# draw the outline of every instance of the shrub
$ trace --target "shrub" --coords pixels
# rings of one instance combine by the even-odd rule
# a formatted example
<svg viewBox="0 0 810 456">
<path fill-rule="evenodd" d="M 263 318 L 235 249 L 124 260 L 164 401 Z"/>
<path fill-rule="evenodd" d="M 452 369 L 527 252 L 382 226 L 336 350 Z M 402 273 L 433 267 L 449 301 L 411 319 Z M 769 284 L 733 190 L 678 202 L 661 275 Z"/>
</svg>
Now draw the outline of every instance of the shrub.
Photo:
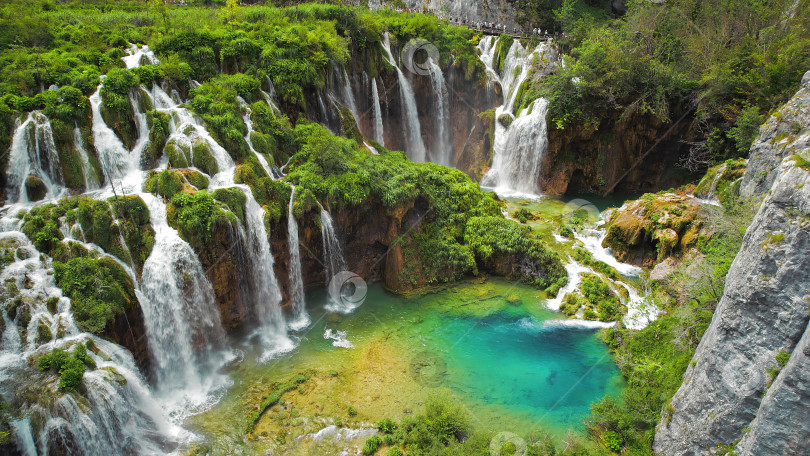
<svg viewBox="0 0 810 456">
<path fill-rule="evenodd" d="M 390 434 L 394 432 L 397 428 L 397 423 L 392 420 L 387 418 L 377 421 L 377 427 L 379 431 L 385 434 Z"/>
<path fill-rule="evenodd" d="M 367 456 L 371 456 L 375 454 L 378 449 L 382 444 L 382 439 L 377 435 L 375 435 L 366 440 L 365 444 L 362 450 L 363 455 Z"/>
</svg>

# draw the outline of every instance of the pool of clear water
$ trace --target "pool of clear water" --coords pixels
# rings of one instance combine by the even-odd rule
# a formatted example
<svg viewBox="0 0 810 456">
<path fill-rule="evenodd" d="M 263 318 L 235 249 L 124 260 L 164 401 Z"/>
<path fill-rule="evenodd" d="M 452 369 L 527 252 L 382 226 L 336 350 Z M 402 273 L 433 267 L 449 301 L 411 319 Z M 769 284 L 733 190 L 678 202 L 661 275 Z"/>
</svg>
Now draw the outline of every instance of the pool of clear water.
<svg viewBox="0 0 810 456">
<path fill-rule="evenodd" d="M 401 419 L 417 412 L 430 395 L 438 395 L 464 406 L 475 428 L 496 432 L 509 431 L 524 434 L 537 429 L 562 436 L 570 429 L 581 431 L 591 403 L 608 394 L 618 394 L 623 386 L 623 378 L 593 325 L 561 319 L 560 315 L 545 308 L 539 290 L 500 279 L 466 282 L 418 296 L 403 297 L 388 292 L 377 284 L 370 285 L 364 303 L 347 317 L 325 311 L 326 290 L 316 290 L 306 296 L 313 323 L 297 335 L 297 349 L 265 363 L 258 362 L 258 355 L 247 350 L 244 359 L 229 369 L 235 384 L 213 409 L 189 419 L 186 425 L 210 443 L 212 455 L 240 451 L 250 455 L 279 445 L 270 417 L 256 429 L 264 438 L 245 439 L 245 421 L 276 382 L 283 382 L 310 368 L 323 375 L 288 400 L 300 409 L 300 418 L 282 431 L 287 435 L 281 446 L 290 455 L 306 440 L 292 438 L 319 430 L 331 422 L 357 428 L 370 427 L 381 418 Z M 353 418 L 344 414 L 349 405 L 358 412 Z"/>
</svg>

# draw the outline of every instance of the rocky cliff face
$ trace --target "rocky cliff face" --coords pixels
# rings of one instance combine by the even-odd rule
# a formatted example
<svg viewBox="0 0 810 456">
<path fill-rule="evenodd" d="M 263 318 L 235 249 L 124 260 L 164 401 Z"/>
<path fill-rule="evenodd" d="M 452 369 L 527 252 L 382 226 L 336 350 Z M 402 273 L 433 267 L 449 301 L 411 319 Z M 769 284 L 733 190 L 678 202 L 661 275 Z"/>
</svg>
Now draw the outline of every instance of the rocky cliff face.
<svg viewBox="0 0 810 456">
<path fill-rule="evenodd" d="M 803 76 L 802 87 L 792 99 L 773 114 L 760 130 L 760 135 L 751 148 L 749 154 L 748 171 L 744 174 L 740 189 L 740 193 L 744 196 L 749 196 L 766 192 L 771 188 L 780 170 L 779 166 L 784 159 L 802 150 L 810 149 L 810 132 L 807 131 L 808 119 L 810 119 L 810 71 Z"/>
<path fill-rule="evenodd" d="M 669 455 L 689 455 L 706 454 L 722 445 L 736 445 L 736 451 L 742 455 L 778 454 L 783 455 L 807 454 L 807 443 L 810 439 L 810 386 L 808 382 L 810 338 L 808 325 L 810 302 L 810 168 L 807 164 L 808 154 L 806 147 L 779 147 L 779 120 L 777 115 L 763 127 L 761 136 L 752 148 L 749 167 L 743 179 L 743 193 L 755 195 L 769 190 L 745 237 L 742 248 L 729 271 L 723 297 L 684 377 L 684 382 L 665 411 L 658 426 L 653 448 L 658 453 Z M 798 139 L 807 134 L 810 115 L 794 115 Z M 804 88 L 783 109 L 803 104 L 810 81 L 809 74 L 804 81 Z"/>
<path fill-rule="evenodd" d="M 597 130 L 576 126 L 560 130 L 549 128 L 549 145 L 543 157 L 542 173 L 539 180 L 543 193 L 558 195 L 574 192 L 595 192 L 600 193 L 614 189 L 639 191 L 656 191 L 662 188 L 678 187 L 689 180 L 684 171 L 677 167 L 677 162 L 687 147 L 680 141 L 687 133 L 690 123 L 684 122 L 675 126 L 648 115 L 635 115 L 620 121 L 618 112 L 604 118 Z"/>
<path fill-rule="evenodd" d="M 436 13 L 442 13 L 450 17 L 458 18 L 473 23 L 483 21 L 502 23 L 510 27 L 518 26 L 514 20 L 517 16 L 513 7 L 505 0 L 490 0 L 486 1 L 474 0 L 429 0 L 425 1 L 407 0 L 403 2 L 408 9 L 426 9 Z M 378 8 L 386 6 L 390 6 L 395 2 L 382 0 L 370 0 L 368 5 L 372 8 Z"/>
</svg>

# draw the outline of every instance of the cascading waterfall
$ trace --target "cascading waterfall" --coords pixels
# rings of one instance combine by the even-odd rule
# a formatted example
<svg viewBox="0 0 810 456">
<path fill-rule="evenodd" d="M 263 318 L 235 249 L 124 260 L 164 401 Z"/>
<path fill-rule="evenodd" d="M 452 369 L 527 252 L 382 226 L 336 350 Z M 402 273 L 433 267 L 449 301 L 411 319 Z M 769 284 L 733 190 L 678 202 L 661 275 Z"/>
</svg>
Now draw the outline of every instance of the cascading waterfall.
<svg viewBox="0 0 810 456">
<path fill-rule="evenodd" d="M 394 66 L 397 72 L 401 98 L 402 102 L 402 112 L 404 133 L 406 144 L 406 151 L 410 159 L 415 162 L 422 162 L 426 160 L 426 150 L 422 136 L 415 96 L 411 85 L 407 78 L 399 67 L 390 49 L 390 37 L 386 31 L 383 38 L 383 47 L 387 54 L 389 63 Z"/>
<path fill-rule="evenodd" d="M 346 105 L 357 121 L 357 116 L 358 112 L 357 110 L 356 103 L 352 88 L 350 79 L 346 70 L 344 68 L 342 73 L 343 85 L 343 95 Z"/>
<path fill-rule="evenodd" d="M 244 112 L 242 118 L 247 127 L 247 134 L 245 139 L 250 149 L 257 158 L 259 162 L 269 176 L 273 176 L 272 170 L 265 157 L 254 148 L 251 137 L 251 133 L 254 132 L 251 117 L 251 109 L 250 107 L 241 96 L 237 96 L 238 100 Z"/>
<path fill-rule="evenodd" d="M 295 345 L 287 336 L 285 323 L 281 308 L 282 295 L 273 268 L 274 261 L 264 220 L 265 212 L 255 199 L 247 186 L 239 186 L 245 194 L 246 198 L 245 212 L 246 224 L 244 236 L 250 263 L 249 268 L 254 286 L 255 309 L 259 322 L 258 335 L 261 341 L 264 352 L 261 359 L 265 360 L 293 349 Z"/>
<path fill-rule="evenodd" d="M 74 449 L 76 454 L 164 454 L 180 443 L 188 442 L 192 435 L 169 422 L 163 409 L 154 401 L 129 352 L 116 344 L 79 331 L 74 322 L 69 299 L 60 298 L 55 309 L 48 309 L 44 297 L 61 295 L 54 282 L 53 270 L 41 260 L 39 253 L 23 233 L 11 231 L 0 233 L 0 239 L 18 245 L 14 260 L 0 272 L 0 279 L 5 283 L 14 282 L 31 315 L 31 321 L 27 326 L 29 336 L 25 342 L 19 339 L 19 318 L 9 319 L 5 312 L 1 312 L 6 325 L 0 350 L 0 391 L 7 398 L 32 381 L 27 360 L 56 348 L 71 350 L 73 345 L 91 340 L 96 348 L 86 352 L 96 362 L 96 369 L 88 369 L 82 380 L 87 399 L 79 401 L 77 396 L 53 392 L 53 403 L 44 402 L 20 412 L 25 413 L 11 423 L 19 450 L 26 454 L 47 454 L 66 447 Z M 40 346 L 34 334 L 38 324 L 47 324 L 56 338 Z"/>
<path fill-rule="evenodd" d="M 25 120 L 17 126 L 13 135 L 7 174 L 9 183 L 10 199 L 16 202 L 28 202 L 28 197 L 25 187 L 26 179 L 30 176 L 34 176 L 40 179 L 45 185 L 47 189 L 47 196 L 56 196 L 63 181 L 60 160 L 55 144 L 49 119 L 39 111 L 32 111 Z"/>
<path fill-rule="evenodd" d="M 137 156 L 139 161 L 143 151 L 149 142 L 149 134 L 150 130 L 148 124 L 146 112 L 141 110 L 141 104 L 136 100 L 135 89 L 130 91 L 129 98 L 133 109 L 136 123 L 136 127 L 138 134 L 138 139 L 131 153 Z M 148 93 L 145 87 L 141 86 L 143 95 Z"/>
<path fill-rule="evenodd" d="M 482 61 L 485 65 L 490 79 L 501 85 L 504 100 L 502 105 L 495 109 L 495 133 L 493 162 L 490 169 L 482 180 L 482 185 L 495 189 L 504 194 L 515 193 L 536 194 L 538 190 L 538 182 L 542 158 L 548 143 L 546 121 L 548 102 L 544 99 L 537 99 L 528 108 L 521 111 L 507 128 L 499 121 L 504 116 L 515 117 L 514 107 L 520 87 L 529 75 L 533 60 L 548 61 L 553 65 L 556 61 L 556 55 L 548 43 L 541 43 L 533 51 L 523 47 L 519 40 L 514 41 L 504 59 L 502 72 L 498 71 L 495 66 L 495 55 L 498 49 L 496 37 L 483 37 L 479 45 Z"/>
<path fill-rule="evenodd" d="M 384 146 L 384 131 L 380 101 L 376 78 L 371 80 L 373 102 L 374 124 L 374 137 L 376 142 Z"/>
<path fill-rule="evenodd" d="M 141 175 L 138 171 L 139 165 L 139 156 L 130 153 L 112 129 L 105 123 L 101 113 L 101 107 L 100 86 L 95 93 L 89 97 L 92 109 L 92 128 L 95 147 L 99 155 L 103 170 L 111 185 L 123 185 L 126 180 L 125 188 L 139 189 L 141 184 Z"/>
<path fill-rule="evenodd" d="M 139 48 L 136 44 L 132 44 L 129 50 L 129 55 L 122 57 L 127 69 L 135 68 L 141 66 L 142 61 L 145 60 L 147 64 L 152 65 L 160 63 L 148 46 L 144 45 Z"/>
<path fill-rule="evenodd" d="M 483 185 L 493 187 L 505 194 L 514 191 L 531 194 L 535 194 L 538 189 L 537 181 L 541 170 L 542 158 L 548 144 L 547 128 L 545 119 L 548 109 L 548 103 L 545 99 L 541 98 L 534 101 L 528 110 L 529 114 L 523 115 L 514 120 L 508 128 L 503 127 L 496 119 L 495 151 L 490 169 L 481 181 Z M 499 130 L 505 130 L 502 135 L 498 135 Z"/>
<path fill-rule="evenodd" d="M 305 307 L 305 298 L 299 244 L 298 224 L 293 213 L 293 204 L 295 192 L 295 186 L 292 186 L 292 190 L 288 207 L 288 239 L 290 258 L 289 276 L 290 290 L 290 300 L 293 310 L 293 317 L 288 326 L 293 330 L 299 330 L 304 328 L 309 325 L 310 320 Z"/>
<path fill-rule="evenodd" d="M 74 129 L 74 141 L 76 149 L 80 156 L 85 182 L 85 186 L 87 190 L 97 189 L 100 185 L 100 182 L 96 174 L 95 170 L 93 170 L 90 164 L 88 153 L 84 145 L 84 140 L 77 124 Z"/>
<path fill-rule="evenodd" d="M 428 58 L 428 62 L 430 70 L 431 79 L 436 101 L 437 120 L 437 130 L 438 134 L 434 146 L 433 161 L 446 166 L 453 166 L 452 148 L 449 137 L 449 94 L 441 68 L 432 58 Z"/>
<path fill-rule="evenodd" d="M 331 279 L 339 273 L 348 270 L 347 264 L 343 250 L 342 244 L 337 234 L 332 217 L 327 210 L 321 207 L 320 217 L 324 251 L 324 258 L 326 269 L 326 283 L 328 284 Z"/>
<path fill-rule="evenodd" d="M 211 182 L 213 186 L 228 186 L 233 184 L 233 172 L 236 165 L 228 152 L 213 139 L 202 123 L 187 108 L 183 107 L 155 83 L 151 95 L 155 108 L 170 115 L 170 124 L 171 134 L 167 141 L 175 140 L 191 148 L 192 141 L 202 141 L 208 145 L 211 153 L 218 165 L 219 173 L 212 177 Z M 191 132 L 186 134 L 190 127 Z"/>
<path fill-rule="evenodd" d="M 206 365 L 206 360 L 213 359 L 210 355 L 223 345 L 225 334 L 221 324 L 212 286 L 204 275 L 202 266 L 194 251 L 166 221 L 166 206 L 160 199 L 148 194 L 140 194 L 150 211 L 150 220 L 155 232 L 155 245 L 143 268 L 143 277 L 141 306 L 143 310 L 148 342 L 158 378 L 158 385 L 163 393 L 174 395 L 181 391 L 188 396 L 205 395 L 204 373 L 217 366 Z M 193 347 L 204 347 L 201 353 Z"/>
</svg>

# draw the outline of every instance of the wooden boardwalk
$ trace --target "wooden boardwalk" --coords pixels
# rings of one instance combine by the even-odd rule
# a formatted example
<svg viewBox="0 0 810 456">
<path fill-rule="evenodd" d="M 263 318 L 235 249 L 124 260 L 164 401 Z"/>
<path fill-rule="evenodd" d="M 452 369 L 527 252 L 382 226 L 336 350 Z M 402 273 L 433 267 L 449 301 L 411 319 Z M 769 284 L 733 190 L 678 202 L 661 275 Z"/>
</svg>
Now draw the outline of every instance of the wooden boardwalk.
<svg viewBox="0 0 810 456">
<path fill-rule="evenodd" d="M 457 26 L 463 26 L 475 31 L 480 32 L 486 35 L 498 36 L 503 35 L 508 35 L 514 38 L 531 39 L 538 39 L 541 41 L 551 41 L 555 38 L 551 35 L 541 34 L 535 34 L 530 32 L 522 31 L 507 30 L 485 27 L 479 27 L 451 22 L 450 23 Z"/>
</svg>

